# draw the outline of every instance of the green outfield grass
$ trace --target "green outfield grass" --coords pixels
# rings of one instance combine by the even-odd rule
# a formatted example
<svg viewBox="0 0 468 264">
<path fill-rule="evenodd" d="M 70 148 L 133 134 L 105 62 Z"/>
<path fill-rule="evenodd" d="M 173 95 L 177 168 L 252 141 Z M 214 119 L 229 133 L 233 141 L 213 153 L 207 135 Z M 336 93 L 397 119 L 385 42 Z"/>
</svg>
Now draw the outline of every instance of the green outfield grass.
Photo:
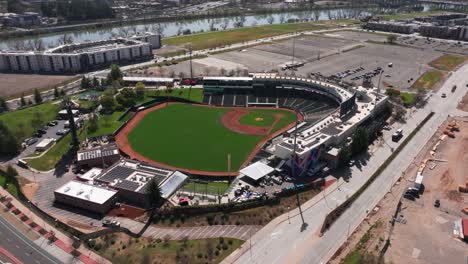
<svg viewBox="0 0 468 264">
<path fill-rule="evenodd" d="M 416 95 L 412 93 L 401 93 L 400 96 L 403 101 L 403 103 L 407 106 L 409 106 L 413 104 L 415 99 Z"/>
<path fill-rule="evenodd" d="M 39 117 L 40 126 L 45 126 L 49 122 L 56 118 L 59 110 L 59 106 L 54 104 L 47 103 L 43 103 L 38 105 L 0 115 L 0 121 L 3 121 L 11 132 L 15 135 L 18 140 L 21 141 L 33 135 L 35 131 L 32 125 L 32 120 Z"/>
<path fill-rule="evenodd" d="M 467 57 L 452 55 L 446 54 L 441 56 L 429 63 L 431 66 L 437 69 L 447 71 L 451 71 L 455 69 L 457 67 L 465 62 L 466 58 Z"/>
<path fill-rule="evenodd" d="M 231 171 L 238 170 L 241 165 L 263 137 L 259 136 L 240 134 L 225 128 L 221 122 L 221 117 L 230 109 L 220 108 L 209 108 L 186 104 L 174 104 L 147 114 L 128 136 L 129 143 L 134 150 L 153 160 L 174 166 L 190 169 L 209 171 L 227 171 L 227 154 L 231 153 Z M 277 123 L 273 131 L 280 129 L 295 120 L 294 114 L 284 110 L 272 110 L 272 113 L 281 112 L 286 116 Z"/>
</svg>

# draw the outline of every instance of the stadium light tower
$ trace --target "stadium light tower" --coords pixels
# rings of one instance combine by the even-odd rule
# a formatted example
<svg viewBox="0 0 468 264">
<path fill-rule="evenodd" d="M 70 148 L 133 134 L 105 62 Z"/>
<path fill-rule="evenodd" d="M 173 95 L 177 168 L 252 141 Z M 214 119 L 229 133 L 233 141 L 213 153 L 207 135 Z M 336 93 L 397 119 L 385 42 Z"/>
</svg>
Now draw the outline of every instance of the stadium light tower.
<svg viewBox="0 0 468 264">
<path fill-rule="evenodd" d="M 296 117 L 294 133 L 294 144 L 292 157 L 291 164 L 292 171 L 291 175 L 295 178 L 297 176 L 295 170 L 295 161 L 297 156 L 296 152 L 297 146 L 297 138 L 298 118 L 298 114 L 300 114 L 295 109 Z M 300 214 L 302 222 L 301 228 L 301 232 L 305 230 L 307 228 L 308 224 L 305 222 L 300 202 L 299 195 L 295 179 L 293 181 L 296 193 L 296 197 Z"/>
</svg>

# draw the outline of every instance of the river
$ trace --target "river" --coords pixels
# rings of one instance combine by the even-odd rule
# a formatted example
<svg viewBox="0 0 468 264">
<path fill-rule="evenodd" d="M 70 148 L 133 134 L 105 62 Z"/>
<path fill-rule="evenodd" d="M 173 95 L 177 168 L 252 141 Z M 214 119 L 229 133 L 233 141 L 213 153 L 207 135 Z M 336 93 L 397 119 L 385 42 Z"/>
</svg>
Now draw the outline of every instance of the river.
<svg viewBox="0 0 468 264">
<path fill-rule="evenodd" d="M 342 19 L 356 17 L 360 15 L 365 15 L 379 13 L 383 11 L 393 11 L 379 8 L 338 8 L 337 9 L 319 10 L 290 12 L 286 12 L 262 15 L 252 15 L 241 17 L 209 18 L 170 22 L 152 23 L 136 25 L 116 26 L 103 29 L 78 31 L 74 31 L 68 34 L 72 36 L 74 43 L 107 39 L 118 36 L 122 36 L 136 32 L 142 32 L 146 31 L 159 32 L 165 37 L 178 35 L 185 30 L 189 30 L 193 33 L 204 31 L 209 31 L 214 28 L 219 30 L 236 28 L 241 23 L 245 26 L 258 26 L 262 25 L 284 23 L 290 20 L 298 19 L 304 21 L 323 21 L 337 19 Z M 52 33 L 48 34 L 0 41 L 0 50 L 10 50 L 18 48 L 18 42 L 26 43 L 34 39 L 41 39 L 47 48 L 56 46 L 65 33 Z M 431 10 L 431 5 L 423 5 L 424 11 Z"/>
</svg>

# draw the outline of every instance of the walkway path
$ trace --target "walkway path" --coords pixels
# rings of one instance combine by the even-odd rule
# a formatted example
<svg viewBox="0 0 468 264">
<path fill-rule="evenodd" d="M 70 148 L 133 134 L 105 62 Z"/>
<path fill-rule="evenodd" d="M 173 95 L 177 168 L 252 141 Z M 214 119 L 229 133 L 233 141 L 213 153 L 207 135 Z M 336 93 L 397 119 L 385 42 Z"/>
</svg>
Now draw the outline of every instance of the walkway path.
<svg viewBox="0 0 468 264">
<path fill-rule="evenodd" d="M 247 225 L 238 226 L 236 225 L 211 225 L 213 226 L 190 227 L 168 228 L 163 228 L 150 226 L 142 236 L 162 239 L 167 236 L 169 236 L 170 240 L 182 240 L 185 236 L 189 239 L 217 238 L 219 237 L 234 238 L 242 240 L 247 240 L 254 234 L 262 228 L 261 226 Z M 120 222 L 122 227 L 129 228 L 133 233 L 138 233 L 144 225 L 144 223 L 138 222 L 127 218 L 115 217 L 108 217 L 108 219 L 116 220 Z"/>
</svg>

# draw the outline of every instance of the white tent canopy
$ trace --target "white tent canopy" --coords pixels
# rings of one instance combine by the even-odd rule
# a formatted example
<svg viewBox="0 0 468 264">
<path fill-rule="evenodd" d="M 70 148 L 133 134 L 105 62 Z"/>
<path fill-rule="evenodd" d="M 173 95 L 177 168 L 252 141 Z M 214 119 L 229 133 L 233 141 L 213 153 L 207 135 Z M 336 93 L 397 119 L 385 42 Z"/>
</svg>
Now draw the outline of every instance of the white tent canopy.
<svg viewBox="0 0 468 264">
<path fill-rule="evenodd" d="M 260 179 L 274 171 L 274 168 L 270 167 L 262 162 L 258 161 L 240 170 L 240 173 L 256 181 Z"/>
</svg>

